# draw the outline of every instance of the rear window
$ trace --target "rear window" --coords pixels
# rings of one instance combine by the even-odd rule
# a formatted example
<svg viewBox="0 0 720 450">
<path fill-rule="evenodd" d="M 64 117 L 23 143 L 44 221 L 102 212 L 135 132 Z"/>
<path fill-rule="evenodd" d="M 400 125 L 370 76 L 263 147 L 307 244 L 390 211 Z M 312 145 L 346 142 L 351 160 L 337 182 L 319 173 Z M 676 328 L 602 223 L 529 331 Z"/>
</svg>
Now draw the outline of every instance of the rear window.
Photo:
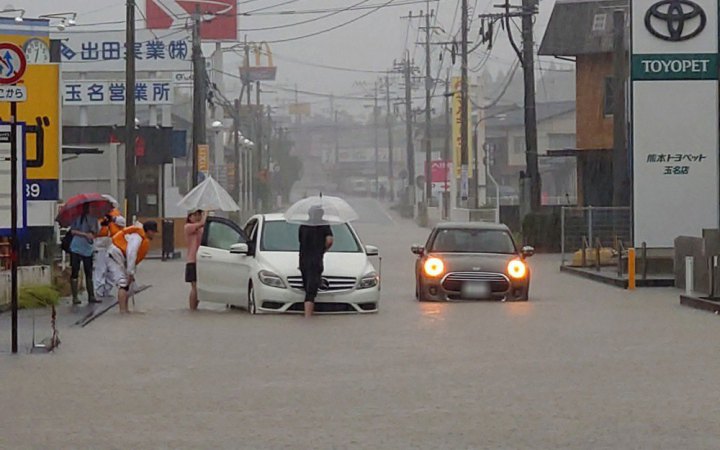
<svg viewBox="0 0 720 450">
<path fill-rule="evenodd" d="M 299 244 L 298 235 L 299 225 L 295 224 L 291 224 L 285 221 L 268 221 L 263 224 L 263 229 L 261 245 L 261 250 L 271 252 L 275 251 L 280 252 L 299 252 Z M 346 223 L 341 225 L 332 225 L 331 227 L 334 237 L 334 242 L 329 252 L 334 253 L 356 253 L 362 251 L 360 244 L 356 239 L 350 228 Z"/>
<path fill-rule="evenodd" d="M 436 232 L 429 251 L 437 252 L 460 253 L 483 253 L 512 254 L 516 253 L 516 249 L 512 239 L 508 232 L 501 230 L 456 229 L 441 229 Z"/>
</svg>

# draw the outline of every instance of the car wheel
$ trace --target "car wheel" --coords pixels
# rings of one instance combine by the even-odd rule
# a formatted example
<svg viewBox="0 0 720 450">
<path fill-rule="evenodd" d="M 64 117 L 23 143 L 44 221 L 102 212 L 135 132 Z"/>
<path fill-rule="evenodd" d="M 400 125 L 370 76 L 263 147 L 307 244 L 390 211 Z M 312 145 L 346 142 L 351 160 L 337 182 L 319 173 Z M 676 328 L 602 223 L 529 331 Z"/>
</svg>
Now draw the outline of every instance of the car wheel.
<svg viewBox="0 0 720 450">
<path fill-rule="evenodd" d="M 249 314 L 253 315 L 257 313 L 257 310 L 255 298 L 255 292 L 253 287 L 251 283 L 249 288 L 248 295 L 248 303 L 247 310 Z"/>
</svg>

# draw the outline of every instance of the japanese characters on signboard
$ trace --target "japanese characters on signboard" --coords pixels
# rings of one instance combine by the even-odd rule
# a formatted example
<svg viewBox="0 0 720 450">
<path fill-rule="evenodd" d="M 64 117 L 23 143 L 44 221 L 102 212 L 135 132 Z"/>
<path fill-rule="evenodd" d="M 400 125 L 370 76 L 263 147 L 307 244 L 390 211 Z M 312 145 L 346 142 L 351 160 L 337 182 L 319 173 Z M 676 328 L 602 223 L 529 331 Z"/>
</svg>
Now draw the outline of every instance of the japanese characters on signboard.
<svg viewBox="0 0 720 450">
<path fill-rule="evenodd" d="M 96 81 L 82 80 L 64 80 L 63 85 L 63 105 L 67 106 L 110 105 L 123 105 L 126 97 L 126 87 L 124 81 L 116 81 L 100 80 Z M 174 103 L 174 90 L 170 80 L 140 80 L 135 83 L 135 100 L 137 105 L 169 105 Z"/>
<path fill-rule="evenodd" d="M 453 90 L 452 105 L 452 128 L 453 150 L 453 159 L 452 163 L 455 168 L 455 177 L 460 179 L 462 167 L 461 122 L 461 81 L 460 77 L 454 77 L 452 81 Z M 469 102 L 467 106 L 468 112 L 468 138 L 467 147 L 468 151 L 467 166 L 468 177 L 472 177 L 473 169 L 473 152 L 468 149 L 473 149 L 473 139 L 470 121 L 471 113 L 471 109 Z"/>
<path fill-rule="evenodd" d="M 238 25 L 237 0 L 216 0 L 200 2 L 194 1 L 170 0 L 146 0 L 146 7 L 145 12 L 147 27 L 151 29 L 176 29 L 184 26 L 194 13 L 197 6 L 201 8 L 202 21 L 200 28 L 200 35 L 203 40 L 212 41 L 236 41 Z"/>
<path fill-rule="evenodd" d="M 126 40 L 124 32 L 74 32 L 72 33 L 58 33 L 58 37 L 61 41 L 61 47 L 60 51 L 63 70 L 77 72 L 104 71 L 125 71 Z M 136 71 L 174 71 L 189 70 L 192 46 L 190 38 L 186 30 L 177 30 L 165 33 L 158 33 L 154 34 L 149 30 L 137 30 L 135 47 Z"/>
</svg>

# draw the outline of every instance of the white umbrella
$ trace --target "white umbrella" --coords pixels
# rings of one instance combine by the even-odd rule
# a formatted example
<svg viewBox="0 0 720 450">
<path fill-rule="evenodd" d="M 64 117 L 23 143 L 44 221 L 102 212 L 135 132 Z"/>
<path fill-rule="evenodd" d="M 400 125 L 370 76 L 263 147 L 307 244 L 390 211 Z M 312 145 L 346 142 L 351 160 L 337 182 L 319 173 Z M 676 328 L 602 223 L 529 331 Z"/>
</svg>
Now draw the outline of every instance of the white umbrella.
<svg viewBox="0 0 720 450">
<path fill-rule="evenodd" d="M 290 223 L 314 226 L 343 224 L 358 219 L 358 215 L 350 205 L 344 200 L 338 197 L 326 196 L 322 196 L 307 197 L 301 200 L 292 205 L 284 214 L 284 218 Z"/>
<path fill-rule="evenodd" d="M 227 191 L 216 181 L 212 177 L 208 176 L 209 177 L 199 184 L 186 195 L 177 205 L 189 211 L 194 211 L 199 209 L 204 210 L 239 211 L 240 208 Z"/>
</svg>

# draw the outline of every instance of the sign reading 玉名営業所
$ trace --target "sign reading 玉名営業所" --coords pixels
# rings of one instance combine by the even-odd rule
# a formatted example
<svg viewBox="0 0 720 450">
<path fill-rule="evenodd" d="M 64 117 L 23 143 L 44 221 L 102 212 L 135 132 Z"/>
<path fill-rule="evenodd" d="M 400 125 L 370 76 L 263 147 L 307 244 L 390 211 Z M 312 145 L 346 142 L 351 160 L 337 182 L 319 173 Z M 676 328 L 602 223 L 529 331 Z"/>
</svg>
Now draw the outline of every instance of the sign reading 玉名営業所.
<svg viewBox="0 0 720 450">
<path fill-rule="evenodd" d="M 636 245 L 644 242 L 650 247 L 673 247 L 675 238 L 681 235 L 699 236 L 704 228 L 718 228 L 719 221 L 718 147 L 719 143 L 718 86 L 718 2 L 714 0 L 635 0 L 630 2 L 632 43 L 631 55 L 633 203 L 634 240 Z"/>
<path fill-rule="evenodd" d="M 63 105 L 67 106 L 110 105 L 124 105 L 126 94 L 126 87 L 124 81 L 98 80 L 94 81 L 84 80 L 64 80 L 62 92 Z M 135 83 L 135 102 L 139 105 L 169 105 L 174 103 L 174 91 L 172 82 L 168 80 L 140 80 Z"/>
</svg>

